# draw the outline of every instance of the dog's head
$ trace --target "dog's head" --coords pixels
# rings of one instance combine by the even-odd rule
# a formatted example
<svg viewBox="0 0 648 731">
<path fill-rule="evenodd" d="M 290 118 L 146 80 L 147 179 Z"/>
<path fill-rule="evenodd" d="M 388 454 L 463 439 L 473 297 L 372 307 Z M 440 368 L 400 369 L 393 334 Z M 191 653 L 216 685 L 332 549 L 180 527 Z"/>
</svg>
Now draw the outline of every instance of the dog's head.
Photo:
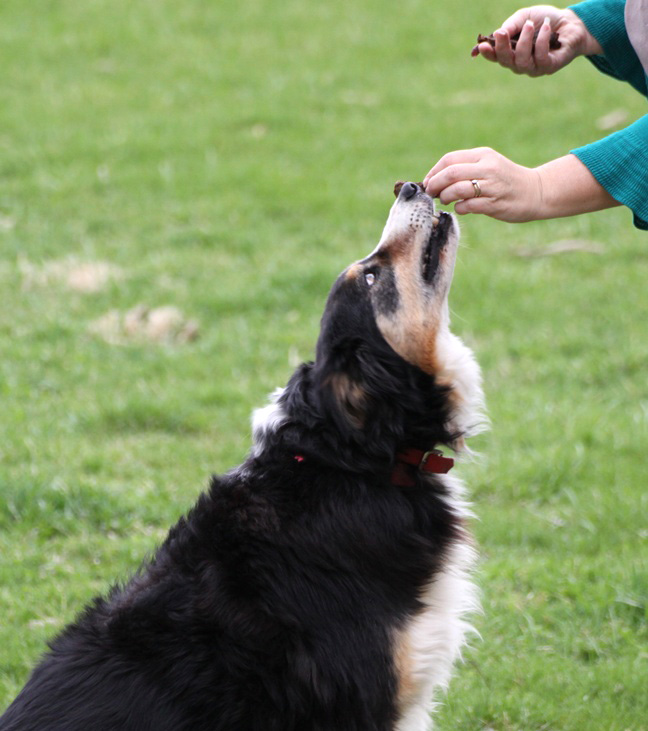
<svg viewBox="0 0 648 731">
<path fill-rule="evenodd" d="M 396 199 L 377 247 L 370 255 L 348 267 L 335 282 L 328 299 L 317 348 L 314 376 L 325 401 L 336 417 L 340 427 L 349 430 L 349 435 L 372 433 L 386 418 L 395 431 L 402 422 L 403 439 L 438 443 L 444 443 L 456 448 L 463 446 L 463 437 L 477 429 L 481 402 L 479 369 L 469 349 L 449 331 L 448 297 L 453 275 L 459 238 L 458 225 L 451 214 L 436 211 L 433 201 L 418 184 L 409 182 L 396 187 Z"/>
<path fill-rule="evenodd" d="M 329 330 L 332 320 L 344 317 L 350 303 L 355 308 L 365 309 L 388 344 L 405 360 L 431 375 L 439 373 L 438 334 L 448 327 L 448 296 L 453 274 L 458 242 L 458 228 L 453 217 L 445 212 L 436 213 L 433 201 L 418 184 L 408 182 L 401 186 L 391 210 L 378 246 L 369 256 L 353 264 L 339 277 L 330 295 L 323 323 L 323 331 Z M 327 345 L 326 336 L 319 344 Z"/>
</svg>

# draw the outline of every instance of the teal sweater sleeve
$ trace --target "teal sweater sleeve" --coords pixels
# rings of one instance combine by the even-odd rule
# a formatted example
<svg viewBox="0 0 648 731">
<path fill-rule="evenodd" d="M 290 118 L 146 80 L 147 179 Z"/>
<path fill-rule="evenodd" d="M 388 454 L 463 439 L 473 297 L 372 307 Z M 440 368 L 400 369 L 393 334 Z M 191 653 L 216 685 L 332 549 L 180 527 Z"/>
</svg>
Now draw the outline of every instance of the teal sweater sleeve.
<svg viewBox="0 0 648 731">
<path fill-rule="evenodd" d="M 648 114 L 632 125 L 598 141 L 571 151 L 575 155 L 585 164 L 597 180 L 614 198 L 633 210 L 635 227 L 648 231 Z"/>
<path fill-rule="evenodd" d="M 588 168 L 600 184 L 617 200 L 633 210 L 635 226 L 643 230 L 648 230 L 648 114 L 632 125 L 603 139 L 572 151 Z M 587 57 L 599 70 L 615 78 L 629 83 L 642 94 L 648 96 L 648 79 L 627 35 L 624 16 L 625 0 L 586 0 L 570 8 L 582 19 L 589 31 L 603 47 L 603 55 Z"/>
<path fill-rule="evenodd" d="M 638 91 L 644 95 L 648 94 L 647 79 L 638 57 L 628 37 L 625 26 L 625 0 L 586 0 L 569 8 L 581 18 L 589 31 L 603 48 L 604 55 L 587 57 L 600 71 L 620 80 L 627 81 Z"/>
</svg>

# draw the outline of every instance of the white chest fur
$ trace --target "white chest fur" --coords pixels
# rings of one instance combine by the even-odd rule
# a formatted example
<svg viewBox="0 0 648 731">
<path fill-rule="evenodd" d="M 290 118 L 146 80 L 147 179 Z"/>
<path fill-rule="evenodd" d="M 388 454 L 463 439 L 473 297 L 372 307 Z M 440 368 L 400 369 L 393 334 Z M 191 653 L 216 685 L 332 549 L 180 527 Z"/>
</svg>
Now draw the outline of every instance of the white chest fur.
<svg viewBox="0 0 648 731">
<path fill-rule="evenodd" d="M 479 607 L 477 592 L 469 577 L 476 555 L 469 536 L 455 542 L 449 553 L 443 570 L 437 574 L 427 587 L 422 597 L 423 609 L 402 628 L 395 638 L 395 655 L 400 684 L 399 693 L 399 705 L 402 713 L 394 731 L 426 731 L 432 728 L 430 713 L 433 709 L 435 689 L 446 687 L 449 681 L 453 664 L 458 658 L 467 633 L 473 629 L 465 619 L 469 613 L 476 611 Z M 459 480 L 446 475 L 447 484 L 453 496 L 449 501 L 454 511 L 464 518 L 470 513 L 460 498 L 462 488 Z"/>
</svg>

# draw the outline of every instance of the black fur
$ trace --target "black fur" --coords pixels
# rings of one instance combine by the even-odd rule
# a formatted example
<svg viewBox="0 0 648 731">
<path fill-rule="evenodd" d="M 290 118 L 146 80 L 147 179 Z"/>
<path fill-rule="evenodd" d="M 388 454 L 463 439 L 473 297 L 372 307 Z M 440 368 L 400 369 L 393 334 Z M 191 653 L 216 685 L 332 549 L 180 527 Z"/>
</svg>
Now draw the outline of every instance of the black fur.
<svg viewBox="0 0 648 731">
<path fill-rule="evenodd" d="M 18 697 L 0 719 L 1 731 L 392 731 L 397 717 L 397 679 L 392 646 L 393 632 L 418 610 L 420 592 L 442 565 L 446 551 L 462 529 L 442 498 L 442 485 L 419 477 L 414 488 L 397 488 L 389 481 L 395 453 L 402 446 L 427 448 L 449 442 L 457 435 L 447 433 L 447 393 L 430 377 L 398 356 L 380 335 L 362 282 L 341 277 L 331 290 L 314 361 L 295 371 L 279 402 L 288 417 L 237 470 L 215 479 L 189 514 L 175 525 L 151 562 L 125 585 L 98 599 L 56 639 Z"/>
</svg>

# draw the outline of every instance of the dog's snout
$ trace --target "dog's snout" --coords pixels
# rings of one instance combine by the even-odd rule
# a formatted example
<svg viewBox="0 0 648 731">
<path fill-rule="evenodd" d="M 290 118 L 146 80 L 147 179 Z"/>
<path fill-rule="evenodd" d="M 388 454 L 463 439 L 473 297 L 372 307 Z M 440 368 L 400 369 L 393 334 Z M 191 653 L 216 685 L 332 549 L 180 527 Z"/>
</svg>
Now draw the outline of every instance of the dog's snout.
<svg viewBox="0 0 648 731">
<path fill-rule="evenodd" d="M 411 182 L 407 182 L 402 185 L 400 190 L 399 197 L 405 200 L 409 200 L 415 196 L 419 189 L 418 184 Z"/>
</svg>

